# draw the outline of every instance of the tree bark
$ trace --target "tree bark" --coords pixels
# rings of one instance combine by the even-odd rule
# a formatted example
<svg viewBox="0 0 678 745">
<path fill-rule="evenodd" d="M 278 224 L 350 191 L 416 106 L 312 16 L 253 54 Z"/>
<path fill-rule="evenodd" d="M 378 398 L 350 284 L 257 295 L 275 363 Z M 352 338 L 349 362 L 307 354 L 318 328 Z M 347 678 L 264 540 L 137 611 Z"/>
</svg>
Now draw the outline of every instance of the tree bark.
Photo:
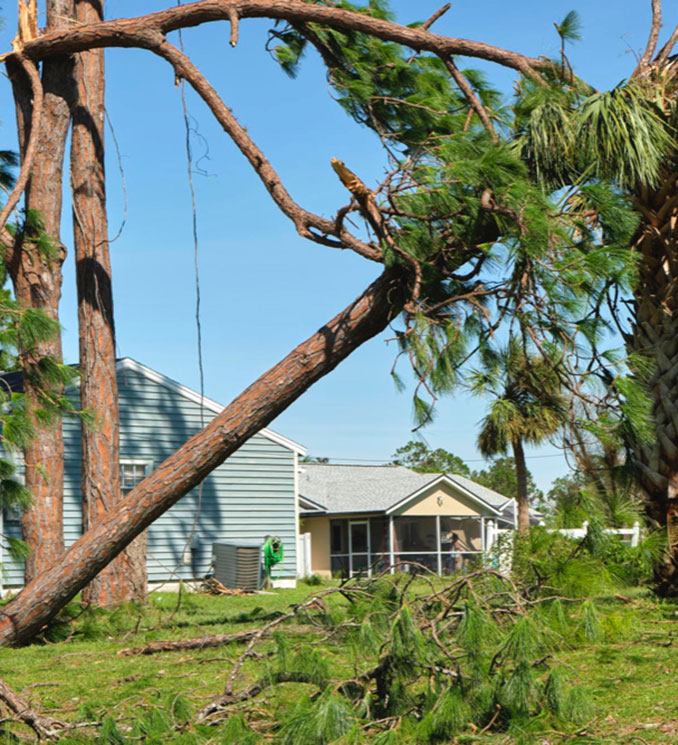
<svg viewBox="0 0 678 745">
<path fill-rule="evenodd" d="M 111 266 L 109 250 L 104 157 L 105 149 L 105 72 L 104 49 L 81 52 L 74 62 L 75 89 L 72 112 L 71 172 L 73 203 L 73 222 L 78 302 L 81 407 L 96 415 L 96 425 L 82 427 L 82 476 L 83 524 L 85 532 L 120 501 L 119 446 L 119 420 Z M 145 544 L 143 534 L 97 575 L 83 592 L 83 601 L 99 606 L 109 606 L 132 600 L 142 602 L 146 599 L 147 586 Z M 100 0 L 76 0 L 76 21 L 83 25 L 103 20 L 103 10 Z"/>
<path fill-rule="evenodd" d="M 193 488 L 252 436 L 282 412 L 317 380 L 327 374 L 360 345 L 380 332 L 402 309 L 408 294 L 405 289 L 410 280 L 399 267 L 394 267 L 385 271 L 360 297 L 251 385 L 204 428 L 168 458 L 74 544 L 62 559 L 37 577 L 4 607 L 0 620 L 0 644 L 28 640 L 36 633 L 142 531 Z"/>
<path fill-rule="evenodd" d="M 17 301 L 24 307 L 39 308 L 54 319 L 58 319 L 58 306 L 61 294 L 62 276 L 61 267 L 66 254 L 59 235 L 62 206 L 62 182 L 64 149 L 70 123 L 69 101 L 72 82 L 72 65 L 69 57 L 53 57 L 43 63 L 42 80 L 44 95 L 41 120 L 37 140 L 38 157 L 33 162 L 25 193 L 25 208 L 40 217 L 43 232 L 49 237 L 55 254 L 47 256 L 27 232 L 14 246 L 8 261 L 8 270 L 12 280 Z M 40 408 L 40 388 L 35 376 L 40 359 L 48 356 L 60 361 L 62 357 L 61 338 L 36 343 L 31 349 L 21 348 L 19 352 L 24 378 L 25 404 L 36 430 L 35 436 L 25 449 L 25 484 L 33 496 L 33 504 L 22 516 L 23 537 L 32 550 L 25 563 L 25 579 L 27 584 L 54 565 L 63 556 L 63 444 L 60 420 L 41 425 L 36 413 Z M 20 150 L 24 158 L 29 140 L 32 122 L 31 87 L 21 67 L 7 60 L 15 96 Z M 51 0 L 47 5 L 47 23 L 49 32 L 65 25 L 72 14 L 71 2 Z"/>
<path fill-rule="evenodd" d="M 522 441 L 518 438 L 514 438 L 512 444 L 516 471 L 517 487 L 517 496 L 518 530 L 519 535 L 524 536 L 528 534 L 530 529 L 530 523 L 528 493 L 528 486 L 527 471 L 524 451 Z"/>
<path fill-rule="evenodd" d="M 676 173 L 670 173 L 661 188 L 638 195 L 636 206 L 644 217 L 638 232 L 634 248 L 640 255 L 638 284 L 636 288 L 632 329 L 626 340 L 629 351 L 641 354 L 652 362 L 653 370 L 649 381 L 655 434 L 651 442 L 634 442 L 634 458 L 639 471 L 641 484 L 647 496 L 646 504 L 648 516 L 654 524 L 667 528 L 668 538 L 666 559 L 657 567 L 655 589 L 660 595 L 678 597 L 678 481 L 678 287 L 675 280 L 678 275 L 678 238 L 673 230 L 678 216 L 678 199 Z"/>
</svg>

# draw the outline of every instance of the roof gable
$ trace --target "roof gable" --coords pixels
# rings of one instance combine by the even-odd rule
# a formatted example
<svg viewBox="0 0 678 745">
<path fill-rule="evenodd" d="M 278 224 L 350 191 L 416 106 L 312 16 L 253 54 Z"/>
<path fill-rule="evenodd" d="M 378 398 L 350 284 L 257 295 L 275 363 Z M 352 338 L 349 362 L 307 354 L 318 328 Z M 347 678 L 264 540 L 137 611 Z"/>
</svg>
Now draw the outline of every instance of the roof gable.
<svg viewBox="0 0 678 745">
<path fill-rule="evenodd" d="M 201 405 L 206 409 L 216 414 L 221 413 L 225 407 L 213 400 L 202 396 L 197 392 L 129 357 L 117 360 L 117 372 L 129 371 L 136 372 L 147 379 L 156 383 L 194 403 Z M 268 428 L 264 428 L 256 433 L 300 455 L 306 455 L 306 448 L 300 444 Z"/>
<path fill-rule="evenodd" d="M 431 489 L 437 487 L 447 487 L 453 491 L 458 493 L 464 498 L 497 515 L 501 514 L 500 510 L 487 502 L 467 488 L 459 484 L 451 477 L 446 474 L 441 474 L 425 485 L 385 511 L 388 514 L 392 514 L 397 511 L 402 510 L 412 503 L 415 502 Z"/>
</svg>

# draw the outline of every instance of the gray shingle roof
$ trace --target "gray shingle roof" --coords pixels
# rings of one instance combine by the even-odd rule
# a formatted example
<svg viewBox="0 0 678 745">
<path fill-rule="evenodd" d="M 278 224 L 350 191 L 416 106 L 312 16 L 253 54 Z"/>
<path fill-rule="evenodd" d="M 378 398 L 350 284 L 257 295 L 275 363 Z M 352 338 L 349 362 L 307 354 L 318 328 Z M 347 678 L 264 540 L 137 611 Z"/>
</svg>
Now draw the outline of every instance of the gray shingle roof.
<svg viewBox="0 0 678 745">
<path fill-rule="evenodd" d="M 329 513 L 383 512 L 440 478 L 444 474 L 434 473 L 418 473 L 402 466 L 364 466 L 309 464 L 302 464 L 299 485 L 300 495 L 324 506 Z M 498 510 L 506 503 L 509 499 L 462 476 L 446 474 L 450 480 L 482 501 Z"/>
</svg>

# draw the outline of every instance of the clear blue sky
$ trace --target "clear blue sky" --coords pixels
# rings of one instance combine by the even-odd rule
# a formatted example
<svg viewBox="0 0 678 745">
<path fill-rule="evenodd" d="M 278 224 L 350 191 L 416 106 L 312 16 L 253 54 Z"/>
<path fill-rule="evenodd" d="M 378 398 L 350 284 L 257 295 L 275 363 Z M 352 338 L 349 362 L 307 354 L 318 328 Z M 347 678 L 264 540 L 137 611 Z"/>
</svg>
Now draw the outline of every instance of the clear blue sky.
<svg viewBox="0 0 678 745">
<path fill-rule="evenodd" d="M 340 252 L 303 241 L 277 209 L 243 158 L 215 123 L 202 102 L 188 92 L 189 109 L 210 153 L 200 164 L 207 175 L 195 175 L 199 218 L 205 394 L 225 404 L 356 296 L 378 274 L 378 267 L 348 252 Z M 192 234 L 180 97 L 168 65 L 146 51 L 107 50 L 108 108 L 121 149 L 129 206 L 122 236 L 111 246 L 119 355 L 132 357 L 189 386 L 198 388 Z M 243 21 L 236 50 L 228 45 L 228 25 L 222 22 L 184 33 L 187 54 L 199 65 L 272 162 L 295 199 L 308 208 L 329 217 L 346 196 L 329 165 L 331 156 L 340 157 L 368 183 L 379 180 L 385 163 L 373 135 L 350 121 L 329 97 L 322 65 L 310 54 L 297 80 L 289 80 L 264 51 L 268 21 Z M 636 52 L 645 46 L 651 2 L 599 0 L 595 2 L 519 0 L 513 2 L 458 0 L 435 27 L 436 32 L 480 40 L 535 55 L 556 55 L 559 44 L 552 24 L 574 8 L 582 15 L 584 39 L 569 51 L 577 72 L 598 88 L 610 87 L 630 73 Z M 311 454 L 343 459 L 385 460 L 411 437 L 412 415 L 410 394 L 395 392 L 389 373 L 395 350 L 385 343 L 387 333 L 365 345 L 285 412 L 270 426 L 307 446 Z M 430 446 L 449 449 L 477 467 L 482 464 L 474 444 L 484 403 L 459 396 L 439 403 L 436 422 L 423 433 Z M 74 270 L 70 256 L 65 271 L 62 317 L 66 361 L 77 361 L 77 331 Z M 552 447 L 531 449 L 529 466 L 542 489 L 567 469 L 564 461 Z M 122 184 L 109 132 L 108 171 L 111 235 L 116 233 L 123 215 Z M 8 80 L 0 78 L 0 148 L 15 147 L 13 113 Z M 443 0 L 394 0 L 393 5 L 403 23 L 426 19 Z M 167 6 L 159 0 L 107 0 L 107 18 L 140 14 Z M 3 52 L 15 32 L 14 1 L 6 0 L 2 10 L 7 21 L 0 35 Z M 469 62 L 486 68 L 497 87 L 510 91 L 512 72 Z M 676 2 L 665 2 L 666 36 L 677 19 Z M 70 210 L 66 206 L 63 237 L 70 246 Z M 194 151 L 199 155 L 202 145 L 194 138 Z"/>
</svg>

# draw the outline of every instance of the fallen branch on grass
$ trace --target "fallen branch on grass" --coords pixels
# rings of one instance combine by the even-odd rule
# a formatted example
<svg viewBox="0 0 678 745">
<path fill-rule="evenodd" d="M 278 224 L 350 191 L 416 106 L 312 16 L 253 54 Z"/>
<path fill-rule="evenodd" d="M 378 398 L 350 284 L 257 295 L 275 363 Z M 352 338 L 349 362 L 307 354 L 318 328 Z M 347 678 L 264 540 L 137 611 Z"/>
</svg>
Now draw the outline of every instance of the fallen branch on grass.
<svg viewBox="0 0 678 745">
<path fill-rule="evenodd" d="M 157 641 L 144 646 L 122 649 L 118 651 L 117 656 L 151 655 L 164 652 L 194 650 L 209 648 L 240 642 L 248 641 L 258 633 L 259 629 L 255 629 L 227 634 L 221 634 L 207 635 L 202 637 L 186 639 Z"/>
<path fill-rule="evenodd" d="M 27 725 L 42 739 L 57 739 L 67 730 L 73 728 L 68 723 L 40 714 L 30 707 L 28 702 L 16 693 L 0 679 L 0 699 L 14 715 L 17 720 Z"/>
<path fill-rule="evenodd" d="M 141 655 L 151 655 L 165 652 L 198 650 L 249 641 L 258 635 L 263 630 L 260 628 L 226 634 L 214 634 L 195 638 L 174 640 L 165 640 L 153 642 L 148 645 L 122 649 L 118 651 L 117 655 L 123 657 Z M 291 634 L 305 634 L 313 629 L 307 626 L 298 626 L 287 630 Z M 285 620 L 294 615 L 293 613 L 285 616 Z M 255 652 L 248 656 L 256 656 Z M 281 617 L 277 615 L 276 620 Z"/>
</svg>

